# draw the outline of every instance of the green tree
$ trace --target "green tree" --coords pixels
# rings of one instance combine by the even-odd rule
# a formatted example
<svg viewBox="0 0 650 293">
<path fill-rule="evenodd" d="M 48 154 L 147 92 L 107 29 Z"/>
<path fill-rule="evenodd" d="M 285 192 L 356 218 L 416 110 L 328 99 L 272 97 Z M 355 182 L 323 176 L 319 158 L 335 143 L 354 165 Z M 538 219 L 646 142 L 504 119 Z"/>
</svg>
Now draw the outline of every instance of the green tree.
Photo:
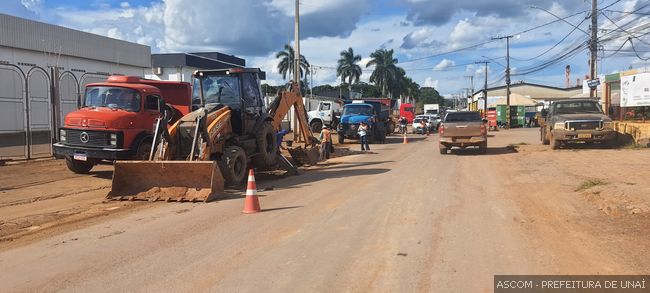
<svg viewBox="0 0 650 293">
<path fill-rule="evenodd" d="M 284 49 L 276 53 L 276 58 L 280 60 L 277 66 L 279 73 L 282 74 L 283 79 L 286 79 L 287 74 L 292 75 L 294 71 L 295 56 L 294 49 L 289 44 L 285 44 Z M 302 53 L 300 56 L 300 68 L 299 72 L 300 74 L 300 78 L 305 77 L 310 73 L 310 65 Z"/>
<path fill-rule="evenodd" d="M 355 92 L 359 92 L 361 93 L 363 98 L 374 98 L 381 97 L 381 89 L 377 86 L 373 84 L 369 84 L 361 81 L 351 86 L 353 87 L 352 88 Z"/>
<path fill-rule="evenodd" d="M 418 102 L 419 105 L 428 104 L 438 104 L 443 105 L 444 103 L 444 99 L 435 88 L 431 87 L 423 87 L 421 88 L 420 89 L 420 94 L 418 100 L 417 98 Z"/>
<path fill-rule="evenodd" d="M 337 71 L 337 76 L 341 78 L 341 83 L 345 83 L 347 80 L 348 87 L 348 91 L 351 92 L 352 90 L 352 84 L 359 82 L 359 79 L 362 73 L 362 68 L 357 64 L 362 59 L 360 55 L 355 55 L 353 50 L 351 47 L 346 50 L 340 52 L 340 59 L 338 60 Z"/>
<path fill-rule="evenodd" d="M 384 49 L 379 49 L 370 54 L 371 59 L 365 67 L 375 66 L 375 67 L 370 77 L 370 81 L 376 84 L 381 89 L 382 95 L 384 97 L 391 93 L 391 88 L 395 86 L 398 79 L 398 74 L 400 73 L 396 65 L 399 61 L 392 56 L 394 52 L 392 49 L 388 50 Z"/>
</svg>

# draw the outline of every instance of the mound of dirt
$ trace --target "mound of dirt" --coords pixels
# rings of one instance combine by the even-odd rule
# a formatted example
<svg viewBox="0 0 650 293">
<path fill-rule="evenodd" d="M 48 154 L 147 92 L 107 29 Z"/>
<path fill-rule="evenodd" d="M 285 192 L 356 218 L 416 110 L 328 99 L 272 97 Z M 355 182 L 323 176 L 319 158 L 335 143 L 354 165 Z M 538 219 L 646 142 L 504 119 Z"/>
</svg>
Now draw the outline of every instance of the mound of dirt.
<svg viewBox="0 0 650 293">
<path fill-rule="evenodd" d="M 606 214 L 614 217 L 618 217 L 626 215 L 650 213 L 650 188 L 646 186 L 639 186 L 633 183 L 625 183 L 615 182 L 596 186 L 579 191 L 587 200 L 597 206 L 600 210 Z"/>
</svg>

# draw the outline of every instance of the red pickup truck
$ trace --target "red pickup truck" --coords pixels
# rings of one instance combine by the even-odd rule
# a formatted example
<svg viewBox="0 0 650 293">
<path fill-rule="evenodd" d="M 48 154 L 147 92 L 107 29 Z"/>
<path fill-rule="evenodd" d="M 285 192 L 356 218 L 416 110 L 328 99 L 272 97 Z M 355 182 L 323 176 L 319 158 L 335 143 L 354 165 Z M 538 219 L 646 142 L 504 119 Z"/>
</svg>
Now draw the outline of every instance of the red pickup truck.
<svg viewBox="0 0 650 293">
<path fill-rule="evenodd" d="M 59 132 L 59 141 L 53 145 L 55 157 L 65 159 L 68 168 L 75 173 L 88 173 L 98 162 L 130 159 L 146 159 L 151 148 L 153 126 L 156 120 L 162 113 L 170 123 L 178 119 L 191 111 L 191 85 L 186 82 L 182 82 L 147 80 L 132 76 L 110 76 L 104 83 L 87 84 L 82 107 L 66 115 L 64 125 Z"/>
</svg>

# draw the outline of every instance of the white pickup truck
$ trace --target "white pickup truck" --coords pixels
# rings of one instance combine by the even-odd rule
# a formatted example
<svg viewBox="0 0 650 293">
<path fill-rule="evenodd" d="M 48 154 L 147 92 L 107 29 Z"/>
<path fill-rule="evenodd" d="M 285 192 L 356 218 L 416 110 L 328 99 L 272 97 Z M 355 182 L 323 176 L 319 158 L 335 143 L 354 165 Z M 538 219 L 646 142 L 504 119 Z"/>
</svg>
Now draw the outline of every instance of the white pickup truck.
<svg viewBox="0 0 650 293">
<path fill-rule="evenodd" d="M 317 108 L 318 109 L 307 112 L 310 127 L 313 132 L 320 132 L 323 125 L 329 126 L 332 129 L 336 129 L 338 122 L 338 117 L 340 115 L 342 108 L 341 104 L 337 103 L 333 101 L 320 101 Z"/>
</svg>

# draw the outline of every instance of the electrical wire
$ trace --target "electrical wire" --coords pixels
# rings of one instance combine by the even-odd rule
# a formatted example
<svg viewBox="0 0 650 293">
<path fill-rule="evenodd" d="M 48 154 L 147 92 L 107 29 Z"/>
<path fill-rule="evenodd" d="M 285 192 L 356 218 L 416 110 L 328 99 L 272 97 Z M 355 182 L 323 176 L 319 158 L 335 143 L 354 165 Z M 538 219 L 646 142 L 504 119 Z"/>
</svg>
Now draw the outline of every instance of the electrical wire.
<svg viewBox="0 0 650 293">
<path fill-rule="evenodd" d="M 647 43 L 631 33 L 622 28 L 615 22 L 604 13 L 600 13 L 604 16 L 615 26 L 620 30 L 625 33 L 629 35 L 631 37 L 636 39 L 645 44 L 650 45 L 650 43 Z"/>
<path fill-rule="evenodd" d="M 546 54 L 555 48 L 568 38 L 580 25 L 586 21 L 586 17 L 567 34 L 559 41 L 553 45 L 553 46 L 534 57 L 526 59 L 521 59 L 513 57 L 510 57 L 511 59 L 519 61 L 523 61 L 525 62 L 534 60 Z"/>
<path fill-rule="evenodd" d="M 650 60 L 650 57 L 646 58 L 641 57 L 636 50 L 634 46 L 634 44 L 632 40 L 633 39 L 627 39 L 630 41 L 631 47 L 637 57 L 638 58 L 644 61 L 646 61 Z"/>
</svg>

